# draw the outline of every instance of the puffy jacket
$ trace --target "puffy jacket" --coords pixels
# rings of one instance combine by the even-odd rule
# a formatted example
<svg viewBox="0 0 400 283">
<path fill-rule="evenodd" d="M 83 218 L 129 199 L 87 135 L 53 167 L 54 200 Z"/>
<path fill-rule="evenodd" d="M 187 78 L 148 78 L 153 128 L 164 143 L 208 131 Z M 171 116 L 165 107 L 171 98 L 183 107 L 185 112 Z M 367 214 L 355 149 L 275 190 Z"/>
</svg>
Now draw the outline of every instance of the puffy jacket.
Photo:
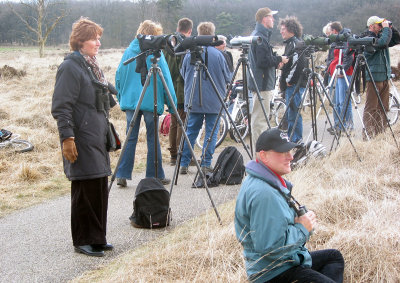
<svg viewBox="0 0 400 283">
<path fill-rule="evenodd" d="M 260 45 L 256 44 L 252 44 L 250 50 L 248 58 L 249 58 L 249 63 L 252 71 L 259 91 L 269 91 L 275 89 L 276 77 L 276 69 L 282 60 L 281 56 L 274 55 L 273 50 L 273 46 L 269 42 L 272 31 L 266 28 L 261 24 L 257 22 L 255 29 L 250 36 L 259 36 L 262 38 L 262 42 Z M 256 87 L 251 78 L 248 74 L 248 86 L 251 91 L 256 91 Z"/>
<path fill-rule="evenodd" d="M 141 83 L 141 74 L 136 72 L 135 71 L 137 59 L 126 65 L 122 63 L 131 58 L 136 56 L 141 52 L 138 39 L 136 37 L 130 44 L 123 54 L 121 61 L 117 69 L 115 78 L 116 88 L 118 92 L 117 98 L 119 102 L 121 110 L 135 110 L 137 106 L 143 87 Z M 173 113 L 172 107 L 168 99 L 162 81 L 157 73 L 157 112 L 160 116 L 164 111 L 165 102 L 168 106 L 170 113 Z M 162 53 L 158 63 L 166 82 L 168 89 L 176 106 L 177 101 L 176 96 L 169 69 L 167 63 L 163 54 Z M 153 76 L 151 76 L 150 82 L 147 88 L 142 102 L 140 106 L 140 110 L 151 112 L 153 112 L 154 106 Z M 155 56 L 151 55 L 146 58 L 146 63 L 148 71 L 151 67 L 151 59 Z"/>
<path fill-rule="evenodd" d="M 292 187 L 290 183 L 286 181 L 287 188 L 283 186 L 278 178 L 271 170 L 261 163 L 254 161 L 250 161 L 246 166 L 246 171 L 248 175 L 244 181 L 238 194 L 235 211 L 235 230 L 238 241 L 242 244 L 243 248 L 247 274 L 251 282 L 265 282 L 275 277 L 294 266 L 303 265 L 301 266 L 311 267 L 311 257 L 304 245 L 309 239 L 309 232 L 302 224 L 293 222 L 296 215 L 294 209 L 290 207 L 285 199 L 278 190 L 286 194 L 290 194 Z"/>
<path fill-rule="evenodd" d="M 392 28 L 384 27 L 379 35 L 373 32 L 368 30 L 363 33 L 361 37 L 373 37 L 377 38 L 377 43 L 375 48 L 367 48 L 364 54 L 373 77 L 374 81 L 380 82 L 385 81 L 389 79 L 391 74 L 391 69 L 389 49 L 388 47 L 390 47 L 400 43 L 400 38 L 399 33 L 396 29 Z M 367 71 L 366 78 L 369 82 L 371 79 Z"/>
<path fill-rule="evenodd" d="M 288 63 L 283 66 L 281 72 L 280 82 L 280 87 L 281 91 L 286 90 L 288 82 L 291 85 L 296 85 L 300 81 L 300 87 L 305 87 L 307 80 L 307 76 L 303 75 L 304 68 L 306 68 L 307 64 L 307 58 L 303 55 L 299 57 L 300 54 L 296 51 L 296 47 L 304 43 L 296 37 L 294 36 L 284 41 L 285 47 L 284 55 L 289 57 Z"/>
<path fill-rule="evenodd" d="M 51 112 L 53 116 L 57 121 L 58 130 L 61 142 L 68 137 L 74 137 L 78 155 L 78 159 L 72 164 L 63 157 L 64 171 L 69 180 L 82 180 L 98 178 L 111 175 L 109 155 L 106 149 L 106 144 L 107 122 L 104 112 L 96 110 L 96 103 L 95 88 L 87 71 L 72 57 L 81 56 L 78 52 L 74 52 L 66 57 L 63 62 L 58 68 L 52 102 Z"/>
</svg>

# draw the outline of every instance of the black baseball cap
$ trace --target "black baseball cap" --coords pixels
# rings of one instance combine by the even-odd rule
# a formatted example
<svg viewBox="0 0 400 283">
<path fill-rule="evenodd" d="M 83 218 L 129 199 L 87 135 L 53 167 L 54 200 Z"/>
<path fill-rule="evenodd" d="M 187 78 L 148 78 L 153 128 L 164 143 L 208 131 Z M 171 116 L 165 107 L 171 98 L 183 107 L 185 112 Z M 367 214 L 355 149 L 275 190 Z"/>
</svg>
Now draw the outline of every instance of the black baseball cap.
<svg viewBox="0 0 400 283">
<path fill-rule="evenodd" d="M 261 133 L 261 134 L 257 140 L 256 145 L 256 152 L 272 150 L 278 152 L 287 152 L 294 148 L 298 146 L 298 144 L 289 141 L 288 135 L 284 132 L 281 131 L 277 128 L 271 128 Z"/>
</svg>

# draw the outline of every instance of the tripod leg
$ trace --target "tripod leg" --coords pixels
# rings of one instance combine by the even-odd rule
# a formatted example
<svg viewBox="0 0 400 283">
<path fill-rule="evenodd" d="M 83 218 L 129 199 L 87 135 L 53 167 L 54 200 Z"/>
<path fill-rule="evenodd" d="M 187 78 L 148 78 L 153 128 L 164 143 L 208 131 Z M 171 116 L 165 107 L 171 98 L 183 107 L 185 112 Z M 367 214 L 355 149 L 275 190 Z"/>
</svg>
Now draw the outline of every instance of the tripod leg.
<svg viewBox="0 0 400 283">
<path fill-rule="evenodd" d="M 366 69 L 371 79 L 371 82 L 373 86 L 380 106 L 386 123 L 390 130 L 394 140 L 397 148 L 399 149 L 399 146 L 397 140 L 395 136 L 389 120 L 387 116 L 386 110 L 385 108 L 379 92 L 374 80 L 373 81 L 373 77 L 367 62 L 366 61 L 365 57 L 364 57 Z M 389 80 L 388 83 L 389 85 Z"/>
<path fill-rule="evenodd" d="M 333 106 L 333 110 L 338 116 L 338 120 L 340 124 L 343 128 L 346 135 L 354 150 L 357 156 L 359 161 L 361 162 L 361 159 L 353 143 L 351 138 L 348 133 L 348 132 L 345 128 L 343 122 L 341 118 L 338 114 L 335 108 Z M 329 102 L 332 107 L 333 105 L 331 98 L 328 95 L 327 97 Z M 324 105 L 323 108 L 326 114 L 328 119 L 329 119 L 329 115 L 327 110 L 326 109 Z M 316 77 L 317 81 L 321 84 L 323 83 L 317 75 Z M 317 91 L 320 100 L 322 101 L 322 97 L 320 93 L 318 92 Z M 331 148 L 332 151 L 332 148 L 334 140 L 333 140 Z M 339 139 L 338 140 L 339 142 Z"/>
<path fill-rule="evenodd" d="M 197 161 L 195 157 L 195 154 L 191 145 L 188 137 L 185 130 L 184 132 L 183 130 L 182 134 L 186 141 L 189 149 L 193 158 L 194 158 L 196 165 L 197 168 L 200 175 L 203 180 L 204 184 L 206 190 L 212 205 L 218 220 L 221 225 L 223 223 L 222 222 L 219 214 L 208 187 L 207 182 L 206 176 L 203 173 L 198 162 Z M 171 105 L 174 111 L 174 113 L 177 113 L 177 110 L 163 75 L 161 71 L 162 70 L 158 68 L 158 72 Z M 184 127 L 183 123 L 178 114 L 177 116 L 177 120 L 180 126 Z M 171 198 L 173 186 L 173 182 L 171 182 L 170 196 Z M 174 178 L 177 173 L 177 168 L 176 166 L 174 173 Z M 187 116 L 187 120 L 189 119 Z"/>
<path fill-rule="evenodd" d="M 134 125 L 138 116 L 143 99 L 148 86 L 149 86 L 150 80 L 152 74 L 152 70 L 151 68 L 148 72 L 140 97 L 133 116 L 131 121 L 130 122 L 126 137 L 127 137 L 122 147 L 120 155 L 116 165 L 116 168 L 111 178 L 108 190 L 110 191 L 113 183 L 116 177 L 116 175 L 118 171 L 119 166 L 121 162 L 122 157 L 125 153 L 128 142 L 128 138 L 130 137 Z"/>
<path fill-rule="evenodd" d="M 225 112 L 231 124 L 234 128 L 244 147 L 249 157 L 252 158 L 252 156 L 248 149 L 245 145 L 245 143 L 238 131 L 234 121 L 233 120 L 226 106 L 224 101 L 219 92 L 215 83 L 208 70 L 206 66 L 203 66 L 204 69 L 206 73 L 207 78 L 209 79 L 212 85 L 217 97 L 221 104 L 221 106 Z M 206 151 L 209 145 L 209 143 L 208 141 L 206 148 Z M 217 123 L 220 121 L 218 120 L 215 122 Z M 214 124 L 214 131 L 216 127 Z"/>
</svg>

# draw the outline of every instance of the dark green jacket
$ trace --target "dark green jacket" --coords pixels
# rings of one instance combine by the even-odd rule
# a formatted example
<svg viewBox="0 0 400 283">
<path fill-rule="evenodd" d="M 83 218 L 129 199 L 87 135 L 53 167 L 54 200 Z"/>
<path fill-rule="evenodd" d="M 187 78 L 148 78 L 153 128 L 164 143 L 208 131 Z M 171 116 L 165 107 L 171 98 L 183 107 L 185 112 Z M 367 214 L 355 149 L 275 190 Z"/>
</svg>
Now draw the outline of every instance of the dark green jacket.
<svg viewBox="0 0 400 283">
<path fill-rule="evenodd" d="M 183 57 L 185 56 L 173 56 L 169 54 L 166 52 L 164 52 L 165 58 L 167 62 L 169 68 L 173 83 L 177 99 L 178 107 L 179 108 L 183 108 L 184 100 L 184 81 L 180 73 L 180 69 L 182 65 Z"/>
<path fill-rule="evenodd" d="M 396 29 L 392 28 L 384 27 L 381 33 L 377 35 L 371 31 L 367 31 L 363 33 L 363 37 L 367 36 L 377 38 L 377 43 L 374 49 L 372 50 L 367 49 L 364 53 L 369 67 L 371 71 L 374 81 L 379 82 L 389 80 L 391 73 L 391 67 L 390 60 L 389 47 L 393 46 L 400 43 L 399 33 Z M 367 81 L 370 81 L 371 79 L 367 71 L 366 76 Z"/>
</svg>

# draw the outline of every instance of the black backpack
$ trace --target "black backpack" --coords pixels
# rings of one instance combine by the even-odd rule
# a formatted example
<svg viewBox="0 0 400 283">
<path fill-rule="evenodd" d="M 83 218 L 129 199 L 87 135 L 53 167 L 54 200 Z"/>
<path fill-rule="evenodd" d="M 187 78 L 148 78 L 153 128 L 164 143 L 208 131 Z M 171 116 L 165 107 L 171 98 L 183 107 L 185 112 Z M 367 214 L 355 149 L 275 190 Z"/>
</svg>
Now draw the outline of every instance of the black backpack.
<svg viewBox="0 0 400 283">
<path fill-rule="evenodd" d="M 236 147 L 230 146 L 224 149 L 219 156 L 216 163 L 212 174 L 210 182 L 217 184 L 225 184 L 229 185 L 240 184 L 242 181 L 245 171 L 244 163 L 242 154 L 238 151 Z"/>
<path fill-rule="evenodd" d="M 133 226 L 137 228 L 160 228 L 168 226 L 170 224 L 171 216 L 171 210 L 169 206 L 170 197 L 169 193 L 158 179 L 154 178 L 145 178 L 140 181 L 136 189 L 135 196 L 133 203 L 133 212 L 129 219 L 130 219 Z"/>
</svg>

